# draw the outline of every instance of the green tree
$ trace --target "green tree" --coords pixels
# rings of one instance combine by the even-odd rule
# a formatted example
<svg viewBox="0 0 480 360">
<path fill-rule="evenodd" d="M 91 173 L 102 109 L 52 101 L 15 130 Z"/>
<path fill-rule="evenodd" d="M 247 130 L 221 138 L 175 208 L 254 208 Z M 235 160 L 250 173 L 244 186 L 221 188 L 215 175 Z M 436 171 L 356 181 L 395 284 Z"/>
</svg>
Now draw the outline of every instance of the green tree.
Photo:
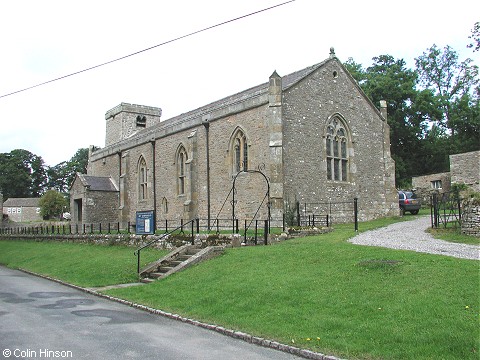
<svg viewBox="0 0 480 360">
<path fill-rule="evenodd" d="M 431 93 L 427 92 L 419 93 L 416 89 L 417 75 L 414 71 L 407 69 L 404 59 L 395 59 L 389 55 L 382 55 L 373 58 L 373 64 L 365 69 L 350 58 L 345 65 L 369 98 L 377 107 L 381 99 L 387 101 L 388 113 L 387 121 L 390 127 L 391 152 L 396 164 L 396 180 L 397 186 L 403 186 L 411 181 L 411 177 L 422 172 L 421 164 L 418 160 L 421 150 L 421 140 L 425 135 L 427 122 L 425 112 L 428 104 L 432 103 Z"/>
<path fill-rule="evenodd" d="M 473 49 L 473 52 L 479 51 L 480 49 L 480 22 L 476 22 L 471 32 L 471 34 L 469 37 L 472 41 L 472 43 L 468 44 L 467 47 Z"/>
<path fill-rule="evenodd" d="M 73 157 L 68 161 L 62 162 L 52 167 L 48 168 L 49 187 L 63 193 L 67 193 L 69 189 L 75 178 L 76 172 L 86 173 L 88 161 L 89 148 L 82 148 L 77 150 Z"/>
<path fill-rule="evenodd" d="M 441 118 L 432 118 L 431 121 L 451 131 L 455 136 L 455 127 L 452 121 L 457 115 L 457 111 L 464 111 L 459 106 L 464 105 L 460 99 L 464 98 L 464 102 L 466 97 L 471 97 L 473 89 L 479 85 L 478 70 L 478 66 L 473 65 L 473 60 L 469 58 L 459 63 L 458 54 L 448 45 L 443 50 L 434 45 L 416 59 L 415 58 L 416 70 L 419 76 L 419 84 L 422 88 L 432 90 L 436 98 L 436 101 L 441 112 Z"/>
<path fill-rule="evenodd" d="M 62 214 L 66 209 L 68 207 L 68 203 L 64 195 L 57 191 L 53 190 L 49 190 L 39 199 L 40 212 L 41 216 L 45 219 L 60 218 Z"/>
<path fill-rule="evenodd" d="M 38 197 L 44 192 L 47 181 L 46 168 L 42 158 L 26 150 L 21 149 L 17 149 L 7 153 L 0 154 L 0 189 L 3 193 L 5 198 L 16 197 Z"/>
</svg>

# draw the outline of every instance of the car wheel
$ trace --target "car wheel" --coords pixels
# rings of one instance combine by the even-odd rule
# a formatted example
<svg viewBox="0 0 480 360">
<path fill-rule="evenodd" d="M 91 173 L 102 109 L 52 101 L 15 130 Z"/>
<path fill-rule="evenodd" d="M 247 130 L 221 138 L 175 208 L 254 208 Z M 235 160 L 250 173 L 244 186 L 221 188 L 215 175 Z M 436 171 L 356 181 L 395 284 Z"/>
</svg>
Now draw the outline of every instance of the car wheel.
<svg viewBox="0 0 480 360">
<path fill-rule="evenodd" d="M 419 211 L 420 210 L 413 210 L 409 212 L 413 215 L 417 215 Z"/>
</svg>

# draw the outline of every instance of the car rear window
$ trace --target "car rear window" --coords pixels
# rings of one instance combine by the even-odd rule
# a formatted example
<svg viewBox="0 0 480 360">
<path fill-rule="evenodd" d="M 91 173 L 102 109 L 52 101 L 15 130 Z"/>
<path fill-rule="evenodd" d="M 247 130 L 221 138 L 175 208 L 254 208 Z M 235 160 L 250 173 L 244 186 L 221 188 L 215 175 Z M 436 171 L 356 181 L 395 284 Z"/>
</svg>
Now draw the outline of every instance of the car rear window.
<svg viewBox="0 0 480 360">
<path fill-rule="evenodd" d="M 405 192 L 407 198 L 410 199 L 416 199 L 417 197 L 415 193 L 409 192 Z"/>
</svg>

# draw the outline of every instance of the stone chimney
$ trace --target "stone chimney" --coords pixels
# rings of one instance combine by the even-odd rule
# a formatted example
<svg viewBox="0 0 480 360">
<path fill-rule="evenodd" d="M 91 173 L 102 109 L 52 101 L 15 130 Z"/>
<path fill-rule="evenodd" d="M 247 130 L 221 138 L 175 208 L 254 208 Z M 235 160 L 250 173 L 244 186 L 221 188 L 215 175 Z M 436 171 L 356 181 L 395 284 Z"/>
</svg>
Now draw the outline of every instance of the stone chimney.
<svg viewBox="0 0 480 360">
<path fill-rule="evenodd" d="M 385 120 L 386 122 L 387 118 L 387 104 L 386 100 L 380 100 L 380 112 L 382 116 Z"/>
</svg>

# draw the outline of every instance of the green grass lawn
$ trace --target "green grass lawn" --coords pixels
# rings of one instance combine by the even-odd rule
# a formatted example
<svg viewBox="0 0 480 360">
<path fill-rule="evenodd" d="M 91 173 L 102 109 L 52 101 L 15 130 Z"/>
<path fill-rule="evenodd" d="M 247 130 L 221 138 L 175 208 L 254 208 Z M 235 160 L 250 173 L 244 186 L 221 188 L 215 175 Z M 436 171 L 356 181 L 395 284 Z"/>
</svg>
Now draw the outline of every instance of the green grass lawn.
<svg viewBox="0 0 480 360">
<path fill-rule="evenodd" d="M 136 257 L 134 253 L 134 248 L 123 246 L 116 246 L 64 243 L 52 241 L 39 242 L 31 241 L 19 241 L 1 240 L 0 245 L 0 263 L 13 268 L 21 268 L 45 275 L 84 287 L 96 287 L 138 281 Z M 163 250 L 146 249 L 141 252 L 142 266 L 161 257 L 168 252 Z"/>
<path fill-rule="evenodd" d="M 479 300 L 479 261 L 388 249 L 352 245 L 345 240 L 354 235 L 353 226 L 349 225 L 336 225 L 333 233 L 286 241 L 272 246 L 245 247 L 229 249 L 221 256 L 183 271 L 163 280 L 139 287 L 108 290 L 108 294 L 174 313 L 316 351 L 350 359 L 478 359 L 480 307 Z M 85 267 L 91 269 L 103 264 L 106 257 L 113 259 L 111 265 L 102 267 L 113 280 L 115 270 L 125 266 L 129 274 L 135 271 L 135 258 L 131 250 L 127 254 L 119 255 L 125 248 L 64 244 L 79 248 L 75 251 L 82 254 L 92 247 L 98 254 L 98 260 Z M 0 241 L 0 262 L 10 266 L 28 268 L 37 262 L 46 263 L 31 270 L 61 277 L 74 278 L 81 261 L 76 259 L 74 267 L 67 260 L 53 272 L 47 261 L 6 261 L 20 256 L 21 250 L 4 255 L 4 247 L 12 247 L 8 242 Z M 410 220 L 410 215 L 399 219 L 384 219 L 360 224 L 360 232 L 396 221 Z M 42 259 L 41 248 L 52 243 L 29 243 L 37 249 L 31 253 L 31 257 Z M 85 271 L 78 281 L 89 283 L 92 272 Z M 59 255 L 63 244 L 59 244 L 55 257 Z M 124 282 L 130 275 L 114 281 Z M 73 251 L 67 257 L 74 258 Z M 142 253 L 142 260 L 148 258 Z"/>
</svg>

